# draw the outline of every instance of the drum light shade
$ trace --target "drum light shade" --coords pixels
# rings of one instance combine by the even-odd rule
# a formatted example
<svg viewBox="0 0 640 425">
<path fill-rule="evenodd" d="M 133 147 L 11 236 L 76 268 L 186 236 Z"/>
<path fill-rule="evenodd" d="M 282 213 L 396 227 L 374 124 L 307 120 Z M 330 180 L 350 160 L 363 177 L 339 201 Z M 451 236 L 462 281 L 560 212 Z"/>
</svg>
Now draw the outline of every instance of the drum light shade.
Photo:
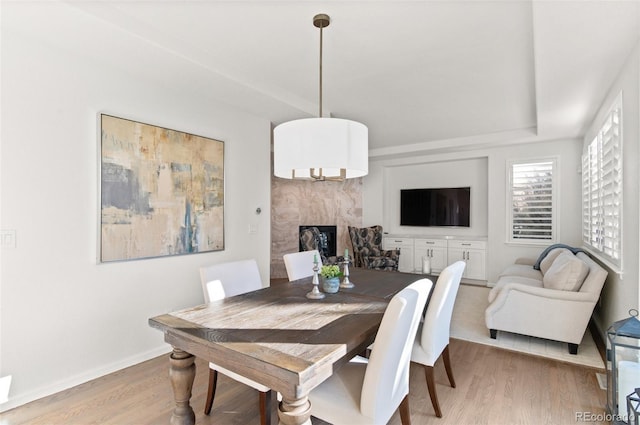
<svg viewBox="0 0 640 425">
<path fill-rule="evenodd" d="M 345 178 L 355 178 L 367 175 L 368 171 L 368 130 L 366 126 L 358 122 L 335 118 L 311 118 L 291 121 L 278 125 L 274 130 L 274 176 L 289 179 L 295 178 L 321 180 L 341 180 Z"/>
<path fill-rule="evenodd" d="M 368 175 L 368 128 L 361 123 L 344 119 L 322 117 L 322 39 L 323 29 L 329 25 L 331 19 L 325 14 L 317 14 L 313 20 L 313 25 L 320 29 L 319 106 L 319 118 L 300 119 L 283 123 L 274 128 L 274 175 L 281 178 L 292 179 L 308 179 L 318 181 L 332 180 L 341 181 L 347 178 L 356 178 Z"/>
</svg>

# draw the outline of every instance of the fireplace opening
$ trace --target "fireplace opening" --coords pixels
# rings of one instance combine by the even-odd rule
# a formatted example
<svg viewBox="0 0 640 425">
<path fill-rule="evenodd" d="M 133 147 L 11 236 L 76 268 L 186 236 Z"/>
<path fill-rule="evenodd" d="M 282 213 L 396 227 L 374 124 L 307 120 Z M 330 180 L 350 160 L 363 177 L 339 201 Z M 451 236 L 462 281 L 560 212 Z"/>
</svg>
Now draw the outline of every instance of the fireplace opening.
<svg viewBox="0 0 640 425">
<path fill-rule="evenodd" d="M 302 243 L 300 239 L 300 233 L 304 230 L 311 227 L 317 227 L 320 233 L 320 239 L 318 249 L 323 256 L 327 257 L 331 257 L 336 256 L 337 248 L 337 226 L 306 225 L 304 226 L 299 226 L 299 251 L 303 251 Z"/>
</svg>

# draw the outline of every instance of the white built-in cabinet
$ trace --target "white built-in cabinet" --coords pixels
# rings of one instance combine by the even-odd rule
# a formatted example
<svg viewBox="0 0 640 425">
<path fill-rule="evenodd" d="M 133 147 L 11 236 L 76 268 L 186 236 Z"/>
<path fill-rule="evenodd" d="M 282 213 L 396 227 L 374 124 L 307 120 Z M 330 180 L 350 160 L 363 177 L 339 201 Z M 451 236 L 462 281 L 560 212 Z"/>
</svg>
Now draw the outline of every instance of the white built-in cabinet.
<svg viewBox="0 0 640 425">
<path fill-rule="evenodd" d="M 400 248 L 400 261 L 398 270 L 403 272 L 422 273 L 423 260 L 427 257 L 432 273 L 437 275 L 447 266 L 459 260 L 465 261 L 466 265 L 463 278 L 475 280 L 486 280 L 486 241 L 482 240 L 418 237 L 402 237 L 384 236 L 383 241 L 383 249 L 389 249 Z"/>
<path fill-rule="evenodd" d="M 385 238 L 383 240 L 383 249 L 387 250 L 396 249 L 400 249 L 400 258 L 398 266 L 398 270 L 404 272 L 408 272 L 410 273 L 414 271 L 414 240 L 411 238 Z"/>
</svg>

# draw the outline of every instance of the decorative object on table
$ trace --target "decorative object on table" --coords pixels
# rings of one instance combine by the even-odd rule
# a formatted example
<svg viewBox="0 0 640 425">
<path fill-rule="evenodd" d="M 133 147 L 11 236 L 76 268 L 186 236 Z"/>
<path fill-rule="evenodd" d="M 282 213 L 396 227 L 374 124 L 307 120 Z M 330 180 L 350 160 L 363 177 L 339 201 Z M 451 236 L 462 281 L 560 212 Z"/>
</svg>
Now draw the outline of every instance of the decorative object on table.
<svg viewBox="0 0 640 425">
<path fill-rule="evenodd" d="M 322 299 L 326 296 L 324 293 L 320 292 L 318 287 L 319 283 L 318 274 L 319 270 L 318 263 L 318 259 L 317 255 L 314 255 L 313 268 L 313 274 L 312 283 L 313 287 L 312 291 L 306 294 L 306 297 L 310 299 Z"/>
<path fill-rule="evenodd" d="M 368 130 L 366 126 L 358 122 L 339 118 L 323 117 L 322 102 L 322 60 L 323 28 L 330 25 L 330 17 L 325 14 L 319 14 L 313 17 L 313 25 L 320 29 L 319 104 L 319 117 L 294 120 L 280 124 L 274 130 L 274 176 L 282 178 L 321 181 L 344 181 L 345 179 L 365 176 L 368 172 Z"/>
<path fill-rule="evenodd" d="M 108 115 L 100 114 L 101 137 L 100 166 L 100 237 L 98 261 L 105 262 L 148 258 L 224 250 L 224 142 Z"/>
<path fill-rule="evenodd" d="M 397 271 L 400 258 L 400 249 L 386 250 L 382 249 L 382 239 L 383 231 L 382 226 L 377 225 L 365 228 L 360 228 L 348 226 L 348 229 L 353 248 L 353 266 L 371 269 Z"/>
<path fill-rule="evenodd" d="M 340 288 L 349 289 L 354 287 L 355 286 L 349 279 L 349 254 L 348 249 L 345 249 L 344 255 L 343 268 L 343 274 L 344 278 L 340 284 Z"/>
<path fill-rule="evenodd" d="M 342 274 L 338 265 L 323 265 L 320 273 L 323 279 L 323 291 L 327 293 L 338 293 L 340 286 L 340 278 Z"/>
<path fill-rule="evenodd" d="M 431 258 L 428 256 L 423 256 L 422 259 L 422 273 L 425 274 L 431 274 Z"/>
<path fill-rule="evenodd" d="M 631 308 L 629 312 L 630 316 L 626 319 L 618 321 L 612 324 L 607 331 L 607 411 L 613 418 L 613 424 L 627 423 L 619 421 L 627 405 L 627 395 L 633 392 L 640 382 L 640 323 L 637 310 Z"/>
<path fill-rule="evenodd" d="M 640 412 L 640 388 L 636 388 L 633 392 L 627 396 L 627 417 L 629 425 L 640 425 L 640 418 L 639 420 Z"/>
</svg>

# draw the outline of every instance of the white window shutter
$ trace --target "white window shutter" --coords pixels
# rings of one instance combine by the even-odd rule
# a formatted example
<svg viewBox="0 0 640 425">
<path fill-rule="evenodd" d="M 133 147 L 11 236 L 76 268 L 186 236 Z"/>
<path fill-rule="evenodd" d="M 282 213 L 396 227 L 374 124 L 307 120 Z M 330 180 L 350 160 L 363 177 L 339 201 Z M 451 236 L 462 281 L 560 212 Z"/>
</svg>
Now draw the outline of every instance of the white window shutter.
<svg viewBox="0 0 640 425">
<path fill-rule="evenodd" d="M 621 268 L 622 246 L 622 168 L 621 101 L 620 96 L 607 115 L 601 128 L 590 144 L 586 147 L 582 160 L 582 172 L 583 242 L 591 249 L 597 252 L 607 261 Z"/>
<path fill-rule="evenodd" d="M 515 242 L 526 242 L 555 241 L 555 228 L 554 211 L 555 207 L 554 184 L 554 178 L 555 160 L 551 159 L 527 162 L 512 162 L 510 168 L 510 241 Z"/>
</svg>

